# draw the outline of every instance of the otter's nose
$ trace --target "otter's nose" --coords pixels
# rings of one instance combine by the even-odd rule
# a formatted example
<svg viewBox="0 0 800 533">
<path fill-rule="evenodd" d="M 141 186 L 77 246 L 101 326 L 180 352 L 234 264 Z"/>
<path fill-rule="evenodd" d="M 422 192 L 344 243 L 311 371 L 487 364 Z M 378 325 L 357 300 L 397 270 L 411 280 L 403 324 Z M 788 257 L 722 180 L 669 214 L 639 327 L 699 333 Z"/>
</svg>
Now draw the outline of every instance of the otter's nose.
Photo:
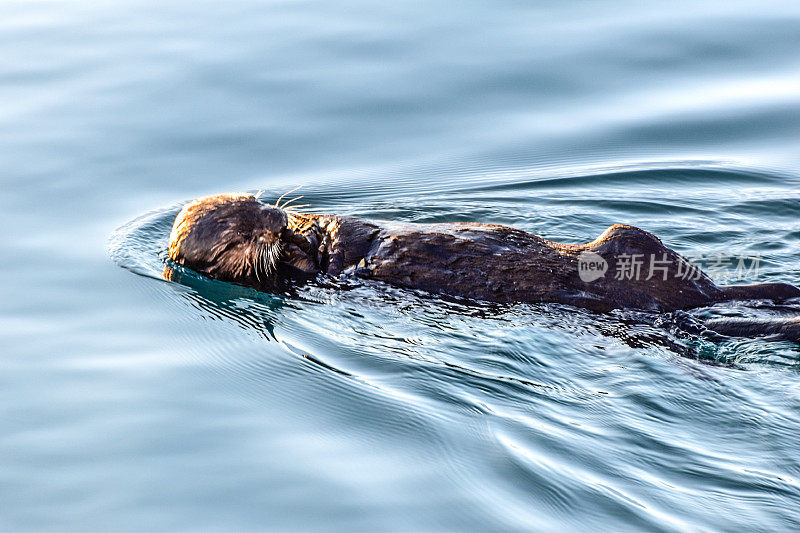
<svg viewBox="0 0 800 533">
<path fill-rule="evenodd" d="M 271 206 L 263 205 L 261 211 L 264 225 L 268 231 L 270 231 L 276 234 L 280 233 L 288 224 L 288 219 L 286 213 L 282 210 Z"/>
<path fill-rule="evenodd" d="M 266 231 L 258 236 L 257 241 L 261 244 L 273 244 L 279 240 L 279 233 L 274 232 L 270 231 Z"/>
</svg>

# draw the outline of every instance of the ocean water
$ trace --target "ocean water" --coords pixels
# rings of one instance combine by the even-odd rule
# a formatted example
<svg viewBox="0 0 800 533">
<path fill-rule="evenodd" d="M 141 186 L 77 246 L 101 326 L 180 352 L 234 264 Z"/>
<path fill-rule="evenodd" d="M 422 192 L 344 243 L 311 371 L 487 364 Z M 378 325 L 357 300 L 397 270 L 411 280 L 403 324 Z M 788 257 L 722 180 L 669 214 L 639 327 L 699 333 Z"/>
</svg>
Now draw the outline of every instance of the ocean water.
<svg viewBox="0 0 800 533">
<path fill-rule="evenodd" d="M 182 272 L 165 277 L 164 242 L 180 204 L 203 194 L 264 190 L 268 200 L 298 186 L 314 210 L 404 222 L 475 221 L 508 224 L 563 242 L 587 242 L 614 222 L 639 225 L 684 254 L 759 256 L 757 279 L 800 283 L 800 8 L 794 1 L 546 2 L 100 1 L 10 1 L 0 4 L 0 245 L 0 529 L 8 531 L 490 531 L 796 531 L 800 526 L 800 355 L 797 345 L 750 340 L 711 341 L 676 327 L 676 316 L 646 319 L 627 313 L 599 315 L 563 306 L 460 303 L 368 282 L 339 290 L 309 286 L 296 298 L 275 297 Z"/>
</svg>

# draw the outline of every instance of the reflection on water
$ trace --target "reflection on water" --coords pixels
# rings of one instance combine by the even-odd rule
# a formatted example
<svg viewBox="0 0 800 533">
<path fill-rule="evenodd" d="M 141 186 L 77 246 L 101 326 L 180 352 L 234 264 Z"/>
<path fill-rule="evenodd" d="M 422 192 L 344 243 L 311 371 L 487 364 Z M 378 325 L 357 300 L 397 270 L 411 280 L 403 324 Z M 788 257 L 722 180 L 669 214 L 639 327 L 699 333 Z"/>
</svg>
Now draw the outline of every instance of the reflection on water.
<svg viewBox="0 0 800 533">
<path fill-rule="evenodd" d="M 0 157 L 2 250 L 0 257 L 0 382 L 0 530 L 585 530 L 587 524 L 606 530 L 794 531 L 800 528 L 798 346 L 752 340 L 715 341 L 696 329 L 696 315 L 599 315 L 562 306 L 469 305 L 371 283 L 302 287 L 290 298 L 203 279 L 184 269 L 165 271 L 166 236 L 181 202 L 207 194 L 265 188 L 270 200 L 297 186 L 316 211 L 413 222 L 481 221 L 507 224 L 563 242 L 588 242 L 612 223 L 631 223 L 652 232 L 682 253 L 761 255 L 760 281 L 800 282 L 800 186 L 798 66 L 800 3 L 701 0 L 664 4 L 621 0 L 591 2 L 371 3 L 358 0 L 282 2 L 17 2 L 0 5 Z M 709 315 L 744 311 L 731 307 L 702 310 Z M 750 309 L 747 313 L 792 313 L 792 309 Z"/>
</svg>

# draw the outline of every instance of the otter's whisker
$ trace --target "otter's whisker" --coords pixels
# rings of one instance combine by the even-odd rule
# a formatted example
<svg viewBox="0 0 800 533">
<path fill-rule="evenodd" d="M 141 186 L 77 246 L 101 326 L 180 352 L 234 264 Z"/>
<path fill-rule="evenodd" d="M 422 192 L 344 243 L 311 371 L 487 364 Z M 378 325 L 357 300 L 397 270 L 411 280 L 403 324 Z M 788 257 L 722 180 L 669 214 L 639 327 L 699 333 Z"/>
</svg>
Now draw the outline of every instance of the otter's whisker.
<svg viewBox="0 0 800 533">
<path fill-rule="evenodd" d="M 256 254 L 254 260 L 254 271 L 257 279 L 261 284 L 261 279 L 259 273 L 259 263 L 263 254 L 263 247 L 259 246 L 257 249 Z"/>
<path fill-rule="evenodd" d="M 258 270 L 262 270 L 265 274 L 265 276 L 269 274 L 268 273 L 265 268 L 264 270 L 265 254 L 265 248 L 266 247 L 262 246 L 259 249 L 259 254 L 258 261 L 255 266 Z"/>
<path fill-rule="evenodd" d="M 304 185 L 300 185 L 290 190 L 281 195 L 276 201 L 274 206 L 279 208 L 279 204 L 282 199 L 289 194 L 290 194 L 296 191 L 302 187 Z"/>
<path fill-rule="evenodd" d="M 282 244 L 280 241 L 271 247 L 269 255 L 269 262 L 270 270 L 277 268 L 277 263 L 280 257 L 282 249 Z"/>
<path fill-rule="evenodd" d="M 312 204 L 298 204 L 285 209 L 286 212 L 289 213 L 298 209 L 306 207 L 308 207 Z"/>
<path fill-rule="evenodd" d="M 283 203 L 280 207 L 281 209 L 285 209 L 288 205 L 295 201 L 300 199 L 304 197 L 305 196 L 301 195 L 290 199 Z"/>
</svg>

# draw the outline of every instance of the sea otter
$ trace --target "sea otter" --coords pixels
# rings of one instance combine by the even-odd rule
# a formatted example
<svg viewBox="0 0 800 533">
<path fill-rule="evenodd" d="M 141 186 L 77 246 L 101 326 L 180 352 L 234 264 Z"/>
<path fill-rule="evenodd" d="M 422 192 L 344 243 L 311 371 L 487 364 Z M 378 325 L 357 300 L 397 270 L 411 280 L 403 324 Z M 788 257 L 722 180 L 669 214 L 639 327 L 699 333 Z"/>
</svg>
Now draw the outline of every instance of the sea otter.
<svg viewBox="0 0 800 533">
<path fill-rule="evenodd" d="M 663 244 L 656 236 L 634 226 L 615 224 L 590 243 L 578 245 L 558 243 L 520 230 L 496 224 L 474 223 L 419 224 L 370 221 L 354 217 L 310 214 L 263 203 L 252 194 L 221 194 L 202 198 L 185 205 L 176 218 L 169 239 L 169 258 L 176 263 L 214 279 L 231 282 L 266 291 L 279 291 L 288 284 L 310 280 L 321 276 L 350 276 L 381 281 L 402 287 L 490 302 L 555 302 L 606 312 L 615 309 L 634 309 L 655 312 L 669 312 L 734 300 L 766 299 L 780 302 L 800 296 L 800 288 L 784 283 L 720 286 L 680 255 Z M 729 336 L 770 336 L 777 339 L 800 340 L 800 320 L 765 321 L 708 320 L 708 327 Z"/>
</svg>

